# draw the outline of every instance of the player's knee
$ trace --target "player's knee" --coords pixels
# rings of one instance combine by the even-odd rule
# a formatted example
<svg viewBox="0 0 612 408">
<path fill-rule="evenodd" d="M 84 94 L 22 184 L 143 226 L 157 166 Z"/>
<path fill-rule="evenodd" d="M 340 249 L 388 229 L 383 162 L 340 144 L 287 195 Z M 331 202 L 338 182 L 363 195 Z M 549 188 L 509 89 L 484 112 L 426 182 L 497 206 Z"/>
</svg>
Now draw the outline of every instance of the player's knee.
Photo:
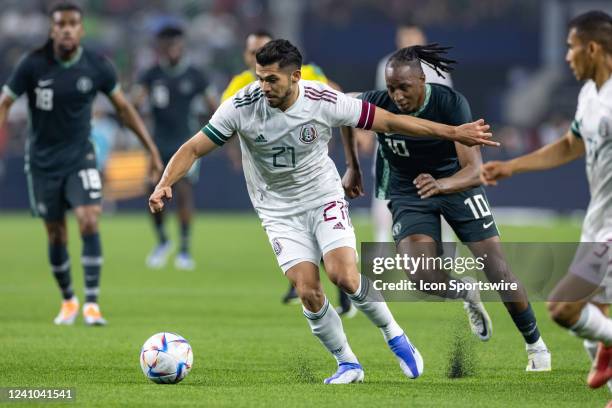
<svg viewBox="0 0 612 408">
<path fill-rule="evenodd" d="M 306 283 L 299 283 L 294 287 L 296 287 L 296 291 L 303 305 L 309 310 L 313 312 L 317 312 L 323 305 L 325 296 L 322 289 L 319 285 L 313 285 Z"/>
<path fill-rule="evenodd" d="M 548 311 L 550 318 L 558 324 L 564 327 L 571 327 L 575 323 L 576 317 L 579 312 L 574 305 L 570 302 L 548 302 L 547 305 Z"/>
<path fill-rule="evenodd" d="M 330 265 L 326 263 L 325 267 L 330 280 L 332 283 L 346 292 L 353 293 L 357 291 L 360 280 L 359 274 L 354 263 L 346 262 L 335 262 Z"/>
<path fill-rule="evenodd" d="M 78 222 L 80 231 L 82 235 L 86 235 L 93 234 L 98 232 L 98 216 L 97 212 L 92 211 L 88 211 L 81 214 L 78 218 Z"/>
<path fill-rule="evenodd" d="M 47 230 L 48 240 L 50 244 L 57 245 L 65 243 L 67 239 L 67 234 L 65 228 L 61 225 L 48 225 Z"/>
</svg>

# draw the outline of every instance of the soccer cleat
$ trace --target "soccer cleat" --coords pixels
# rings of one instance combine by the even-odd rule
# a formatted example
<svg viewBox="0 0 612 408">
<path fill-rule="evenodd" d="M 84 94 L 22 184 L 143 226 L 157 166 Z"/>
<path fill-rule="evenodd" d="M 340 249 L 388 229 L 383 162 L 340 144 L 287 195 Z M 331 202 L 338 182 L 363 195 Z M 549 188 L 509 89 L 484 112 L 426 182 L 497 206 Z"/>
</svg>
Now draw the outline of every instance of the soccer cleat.
<svg viewBox="0 0 612 408">
<path fill-rule="evenodd" d="M 171 251 L 171 244 L 169 240 L 164 243 L 158 244 L 151 252 L 148 256 L 146 260 L 146 265 L 150 268 L 154 269 L 158 269 L 163 268 L 166 264 Z"/>
<path fill-rule="evenodd" d="M 607 347 L 600 343 L 598 347 L 594 362 L 587 379 L 588 387 L 594 388 L 598 388 L 608 382 L 612 377 L 612 346 Z"/>
<path fill-rule="evenodd" d="M 102 316 L 100 312 L 99 307 L 97 303 L 90 303 L 92 302 L 83 304 L 83 315 L 86 325 L 93 326 L 101 326 L 106 325 L 106 320 Z"/>
<path fill-rule="evenodd" d="M 480 295 L 477 289 L 469 290 L 466 298 L 464 301 L 464 309 L 467 313 L 470 326 L 472 333 L 478 337 L 482 341 L 487 341 L 491 338 L 492 332 L 492 322 L 483 304 L 480 299 Z M 475 283 L 474 279 L 470 277 L 466 277 L 462 279 L 465 282 Z"/>
<path fill-rule="evenodd" d="M 351 303 L 349 303 L 348 307 L 346 306 L 337 306 L 335 309 L 339 316 L 343 318 L 349 319 L 355 317 L 357 313 L 357 308 Z"/>
<path fill-rule="evenodd" d="M 285 295 L 283 296 L 282 301 L 283 304 L 299 304 L 300 302 L 299 298 L 295 289 L 292 285 L 291 285 L 289 289 Z"/>
<path fill-rule="evenodd" d="M 542 345 L 537 346 L 533 346 L 527 345 L 526 347 L 528 358 L 528 363 L 526 367 L 526 372 L 546 372 L 551 371 L 552 367 L 551 362 L 551 354 L 542 341 Z"/>
<path fill-rule="evenodd" d="M 364 379 L 364 371 L 362 367 L 359 363 L 340 363 L 337 370 L 335 374 L 328 378 L 324 379 L 324 384 L 341 384 L 358 383 L 362 383 Z"/>
<path fill-rule="evenodd" d="M 399 361 L 400 367 L 405 375 L 409 378 L 414 379 L 422 375 L 424 368 L 424 363 L 421 355 L 417 349 L 412 345 L 405 334 L 403 334 L 388 341 L 388 344 L 391 350 Z"/>
<path fill-rule="evenodd" d="M 585 339 L 583 342 L 583 346 L 592 363 L 595 359 L 596 354 L 598 346 L 598 343 L 590 340 Z M 607 382 L 608 389 L 612 392 L 612 379 Z"/>
<path fill-rule="evenodd" d="M 192 257 L 188 253 L 184 252 L 181 252 L 175 259 L 174 265 L 176 269 L 181 270 L 186 270 L 190 271 L 195 269 L 195 262 Z"/>
<path fill-rule="evenodd" d="M 54 320 L 55 325 L 72 325 L 77 317 L 79 308 L 79 303 L 77 297 L 73 296 L 71 299 L 65 300 L 63 302 L 59 313 Z"/>
</svg>

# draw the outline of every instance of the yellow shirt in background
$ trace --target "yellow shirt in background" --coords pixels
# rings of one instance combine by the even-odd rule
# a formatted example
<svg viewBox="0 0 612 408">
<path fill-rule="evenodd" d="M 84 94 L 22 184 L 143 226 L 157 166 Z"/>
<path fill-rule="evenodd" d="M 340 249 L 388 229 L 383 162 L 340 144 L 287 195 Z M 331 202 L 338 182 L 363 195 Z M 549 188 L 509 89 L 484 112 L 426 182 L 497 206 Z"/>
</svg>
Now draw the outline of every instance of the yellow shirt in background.
<svg viewBox="0 0 612 408">
<path fill-rule="evenodd" d="M 241 89 L 256 80 L 255 74 L 250 70 L 246 70 L 241 73 L 233 77 L 229 84 L 223 93 L 221 99 L 222 102 L 236 94 Z M 302 71 L 302 79 L 317 81 L 328 84 L 328 79 L 320 68 L 313 64 L 302 65 L 301 73 Z"/>
</svg>

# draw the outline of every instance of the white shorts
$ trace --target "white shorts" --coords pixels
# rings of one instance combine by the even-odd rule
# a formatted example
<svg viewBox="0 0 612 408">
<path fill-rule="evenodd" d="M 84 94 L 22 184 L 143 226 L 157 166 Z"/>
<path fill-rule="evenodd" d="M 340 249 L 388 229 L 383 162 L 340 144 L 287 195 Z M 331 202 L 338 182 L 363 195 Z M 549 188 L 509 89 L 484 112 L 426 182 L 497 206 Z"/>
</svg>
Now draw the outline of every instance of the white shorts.
<svg viewBox="0 0 612 408">
<path fill-rule="evenodd" d="M 604 231 L 593 235 L 583 231 L 580 244 L 570 267 L 570 273 L 574 274 L 591 283 L 601 288 L 603 290 L 591 298 L 593 301 L 607 304 L 612 303 L 612 231 Z"/>
<path fill-rule="evenodd" d="M 284 273 L 292 267 L 301 262 L 310 262 L 318 266 L 323 256 L 329 251 L 342 247 L 349 247 L 354 249 L 356 254 L 356 239 L 353 227 L 348 212 L 348 204 L 344 199 L 340 198 L 313 209 L 308 210 L 293 216 L 273 217 L 260 215 L 262 222 L 279 265 Z"/>
</svg>

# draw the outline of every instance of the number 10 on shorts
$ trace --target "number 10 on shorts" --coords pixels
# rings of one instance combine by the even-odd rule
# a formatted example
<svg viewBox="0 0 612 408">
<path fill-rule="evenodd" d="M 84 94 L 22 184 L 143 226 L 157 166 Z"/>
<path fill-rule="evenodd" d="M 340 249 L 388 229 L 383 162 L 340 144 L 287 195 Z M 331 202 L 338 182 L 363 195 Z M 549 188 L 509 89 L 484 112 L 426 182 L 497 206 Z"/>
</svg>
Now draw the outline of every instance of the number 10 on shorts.
<svg viewBox="0 0 612 408">
<path fill-rule="evenodd" d="M 481 193 L 474 196 L 467 198 L 463 203 L 468 206 L 472 212 L 475 219 L 484 218 L 491 215 L 491 211 L 490 210 L 487 202 Z"/>
</svg>

